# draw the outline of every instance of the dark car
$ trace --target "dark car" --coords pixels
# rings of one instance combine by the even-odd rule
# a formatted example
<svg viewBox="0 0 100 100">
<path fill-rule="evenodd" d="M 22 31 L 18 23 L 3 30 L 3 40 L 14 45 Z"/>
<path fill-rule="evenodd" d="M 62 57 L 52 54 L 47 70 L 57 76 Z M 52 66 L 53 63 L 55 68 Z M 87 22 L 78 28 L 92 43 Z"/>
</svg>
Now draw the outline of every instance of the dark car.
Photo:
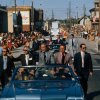
<svg viewBox="0 0 100 100">
<path fill-rule="evenodd" d="M 20 67 L 16 68 L 11 81 L 3 90 L 1 95 L 1 99 L 0 100 L 84 100 L 84 94 L 81 86 L 79 81 L 72 71 L 71 67 L 62 65 L 47 65 L 43 66 L 28 66 Z"/>
</svg>

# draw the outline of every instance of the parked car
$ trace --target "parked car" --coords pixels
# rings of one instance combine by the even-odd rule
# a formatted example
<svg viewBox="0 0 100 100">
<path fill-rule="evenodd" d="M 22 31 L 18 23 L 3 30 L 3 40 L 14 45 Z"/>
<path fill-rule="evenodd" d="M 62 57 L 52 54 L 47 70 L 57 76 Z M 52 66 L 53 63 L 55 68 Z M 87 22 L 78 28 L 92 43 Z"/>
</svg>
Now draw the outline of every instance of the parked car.
<svg viewBox="0 0 100 100">
<path fill-rule="evenodd" d="M 77 77 L 78 76 L 75 76 L 70 66 L 61 65 L 57 65 L 53 64 L 55 65 L 34 66 L 29 66 L 17 67 L 15 70 L 10 83 L 6 86 L 5 87 L 2 92 L 0 100 L 84 100 L 84 95 L 83 90 Z"/>
</svg>

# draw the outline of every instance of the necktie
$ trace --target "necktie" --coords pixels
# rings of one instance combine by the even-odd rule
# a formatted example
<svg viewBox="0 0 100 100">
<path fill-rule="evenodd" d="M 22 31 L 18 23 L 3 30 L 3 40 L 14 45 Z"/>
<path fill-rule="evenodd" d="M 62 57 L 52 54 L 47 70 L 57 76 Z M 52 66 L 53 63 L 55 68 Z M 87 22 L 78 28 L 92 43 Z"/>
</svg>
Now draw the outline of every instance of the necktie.
<svg viewBox="0 0 100 100">
<path fill-rule="evenodd" d="M 3 69 L 5 70 L 7 67 L 7 57 L 4 57 L 4 62 Z"/>
<path fill-rule="evenodd" d="M 44 61 L 46 64 L 46 53 L 44 51 Z"/>
<path fill-rule="evenodd" d="M 74 46 L 74 43 L 72 38 L 72 46 Z"/>
<path fill-rule="evenodd" d="M 65 56 L 63 52 L 62 55 L 62 64 L 64 64 Z"/>
</svg>

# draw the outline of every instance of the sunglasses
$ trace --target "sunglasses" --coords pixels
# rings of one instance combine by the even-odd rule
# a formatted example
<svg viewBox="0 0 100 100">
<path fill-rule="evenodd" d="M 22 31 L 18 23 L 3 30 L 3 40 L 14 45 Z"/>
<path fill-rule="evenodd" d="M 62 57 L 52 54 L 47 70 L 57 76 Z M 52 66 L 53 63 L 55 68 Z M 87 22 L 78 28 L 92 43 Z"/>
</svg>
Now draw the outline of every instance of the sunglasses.
<svg viewBox="0 0 100 100">
<path fill-rule="evenodd" d="M 81 49 L 86 49 L 86 47 L 84 47 Z"/>
<path fill-rule="evenodd" d="M 25 51 L 29 51 L 27 50 L 22 50 Z"/>
</svg>

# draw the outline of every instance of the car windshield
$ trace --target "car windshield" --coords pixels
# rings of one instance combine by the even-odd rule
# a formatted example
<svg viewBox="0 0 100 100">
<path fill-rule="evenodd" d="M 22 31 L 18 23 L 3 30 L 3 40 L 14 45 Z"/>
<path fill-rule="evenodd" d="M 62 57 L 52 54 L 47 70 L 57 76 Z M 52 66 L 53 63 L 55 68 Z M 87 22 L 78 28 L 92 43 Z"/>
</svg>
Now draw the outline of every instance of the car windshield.
<svg viewBox="0 0 100 100">
<path fill-rule="evenodd" d="M 66 68 L 59 66 L 61 67 L 56 66 L 58 67 L 36 67 L 38 68 L 32 67 L 20 67 L 17 72 L 15 76 L 14 86 L 17 88 L 28 89 L 30 88 L 35 89 L 35 88 L 37 89 L 52 88 L 60 88 L 69 87 L 75 83 L 75 81 L 73 80 L 75 80 L 69 69 L 70 68 Z"/>
<path fill-rule="evenodd" d="M 58 66 L 56 67 L 51 68 L 53 67 L 22 67 L 18 68 L 18 69 L 15 76 L 15 80 L 68 80 L 66 79 L 71 80 L 73 78 L 71 73 L 69 69 L 70 68 L 65 68 L 61 66 L 59 68 Z"/>
</svg>

